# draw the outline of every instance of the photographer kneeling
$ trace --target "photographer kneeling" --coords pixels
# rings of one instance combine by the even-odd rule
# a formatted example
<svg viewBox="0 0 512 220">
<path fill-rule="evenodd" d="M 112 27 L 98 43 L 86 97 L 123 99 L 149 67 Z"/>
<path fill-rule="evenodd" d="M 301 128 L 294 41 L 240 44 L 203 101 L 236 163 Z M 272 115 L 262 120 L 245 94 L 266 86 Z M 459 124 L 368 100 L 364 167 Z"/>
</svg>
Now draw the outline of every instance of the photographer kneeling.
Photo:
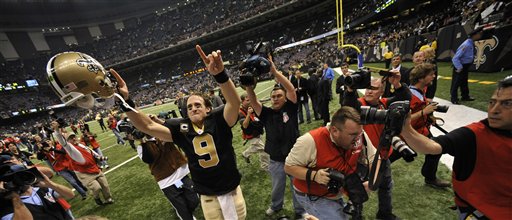
<svg viewBox="0 0 512 220">
<path fill-rule="evenodd" d="M 397 71 L 392 71 L 388 81 L 395 89 L 395 96 L 388 98 L 381 98 L 384 92 L 384 85 L 381 78 L 375 78 L 371 80 L 370 86 L 366 88 L 365 94 L 363 97 L 359 98 L 356 90 L 350 87 L 347 88 L 344 94 L 343 105 L 353 107 L 360 112 L 361 106 L 370 106 L 382 110 L 387 109 L 390 104 L 396 101 L 410 100 L 411 96 L 406 84 L 400 82 L 401 78 L 401 74 Z M 392 191 L 393 183 L 390 164 L 391 162 L 388 158 L 385 162 L 388 168 L 384 173 L 382 182 L 379 185 L 378 196 L 379 202 L 378 211 L 376 215 L 376 219 L 398 219 L 392 212 Z M 379 146 L 381 135 L 384 129 L 385 124 L 375 124 L 365 124 L 362 129 L 367 133 L 374 147 Z M 406 161 L 411 161 L 414 159 L 413 155 L 402 155 Z M 388 156 L 394 151 L 390 149 Z M 358 87 L 357 85 L 351 87 Z"/>
<path fill-rule="evenodd" d="M 332 117 L 331 124 L 311 131 L 298 138 L 287 158 L 284 169 L 286 173 L 294 177 L 293 182 L 296 198 L 308 213 L 321 219 L 349 219 L 344 212 L 344 205 L 341 187 L 348 192 L 350 200 L 355 208 L 353 219 L 360 219 L 362 211 L 362 203 L 367 201 L 368 197 L 361 179 L 357 173 L 358 162 L 371 162 L 376 151 L 369 138 L 363 131 L 360 122 L 360 114 L 354 108 L 343 106 Z"/>
</svg>

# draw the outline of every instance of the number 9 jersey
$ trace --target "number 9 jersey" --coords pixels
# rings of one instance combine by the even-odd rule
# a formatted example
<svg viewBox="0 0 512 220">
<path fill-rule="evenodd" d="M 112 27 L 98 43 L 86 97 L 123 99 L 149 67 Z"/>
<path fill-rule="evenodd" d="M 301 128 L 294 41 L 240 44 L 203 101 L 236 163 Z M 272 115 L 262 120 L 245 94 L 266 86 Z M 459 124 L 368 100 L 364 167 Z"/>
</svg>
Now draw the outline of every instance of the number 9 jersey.
<svg viewBox="0 0 512 220">
<path fill-rule="evenodd" d="M 199 128 L 192 124 L 190 119 L 170 119 L 166 121 L 164 125 L 170 129 L 174 143 L 184 151 L 188 159 L 189 168 L 191 173 L 195 191 L 201 195 L 222 195 L 232 191 L 240 184 L 241 176 L 237 168 L 235 153 L 232 144 L 233 135 L 231 129 L 223 117 L 224 106 L 213 109 L 208 115 L 203 122 L 203 128 Z"/>
</svg>

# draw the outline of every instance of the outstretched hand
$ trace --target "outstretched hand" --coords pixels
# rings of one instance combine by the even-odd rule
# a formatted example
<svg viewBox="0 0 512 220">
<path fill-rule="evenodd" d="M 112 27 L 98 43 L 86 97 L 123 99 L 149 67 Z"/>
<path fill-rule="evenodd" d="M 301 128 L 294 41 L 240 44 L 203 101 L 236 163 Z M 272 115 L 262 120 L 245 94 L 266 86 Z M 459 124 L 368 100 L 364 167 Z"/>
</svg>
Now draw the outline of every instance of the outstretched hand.
<svg viewBox="0 0 512 220">
<path fill-rule="evenodd" d="M 119 94 L 125 99 L 127 99 L 129 95 L 128 87 L 127 86 L 125 82 L 121 77 L 114 69 L 110 69 L 111 74 L 116 78 L 118 89 Z"/>
<path fill-rule="evenodd" d="M 224 71 L 224 66 L 220 50 L 214 51 L 210 54 L 206 55 L 202 49 L 199 45 L 196 45 L 196 49 L 204 63 L 209 73 L 214 76 Z"/>
<path fill-rule="evenodd" d="M 273 58 L 271 54 L 269 52 L 268 57 L 270 59 L 268 59 L 271 65 L 270 70 L 271 73 L 276 73 L 278 72 L 276 67 L 273 61 Z"/>
</svg>

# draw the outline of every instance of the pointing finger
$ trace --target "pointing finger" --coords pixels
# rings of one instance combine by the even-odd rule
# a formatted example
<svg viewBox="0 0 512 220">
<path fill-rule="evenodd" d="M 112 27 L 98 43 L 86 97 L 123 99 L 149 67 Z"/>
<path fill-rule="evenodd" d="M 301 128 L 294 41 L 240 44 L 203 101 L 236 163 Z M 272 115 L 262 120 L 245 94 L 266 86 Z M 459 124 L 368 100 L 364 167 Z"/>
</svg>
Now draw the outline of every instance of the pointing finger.
<svg viewBox="0 0 512 220">
<path fill-rule="evenodd" d="M 208 60 L 206 55 L 202 49 L 199 45 L 196 45 L 196 49 L 204 63 L 207 64 L 209 63 L 209 60 Z"/>
</svg>

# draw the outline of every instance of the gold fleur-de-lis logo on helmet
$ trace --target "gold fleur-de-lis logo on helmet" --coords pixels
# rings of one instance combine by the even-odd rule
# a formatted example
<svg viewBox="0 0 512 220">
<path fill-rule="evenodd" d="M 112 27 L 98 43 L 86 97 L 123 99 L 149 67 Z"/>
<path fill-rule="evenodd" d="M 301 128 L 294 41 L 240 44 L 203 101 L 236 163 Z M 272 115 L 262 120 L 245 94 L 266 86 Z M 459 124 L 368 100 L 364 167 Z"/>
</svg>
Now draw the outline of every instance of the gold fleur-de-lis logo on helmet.
<svg viewBox="0 0 512 220">
<path fill-rule="evenodd" d="M 480 65 L 484 64 L 486 61 L 485 49 L 489 47 L 489 51 L 493 51 L 498 46 L 499 42 L 499 41 L 497 37 L 493 35 L 494 36 L 490 39 L 477 41 L 475 42 L 476 54 L 474 58 L 474 64 L 476 65 L 476 69 L 479 69 Z"/>
</svg>

